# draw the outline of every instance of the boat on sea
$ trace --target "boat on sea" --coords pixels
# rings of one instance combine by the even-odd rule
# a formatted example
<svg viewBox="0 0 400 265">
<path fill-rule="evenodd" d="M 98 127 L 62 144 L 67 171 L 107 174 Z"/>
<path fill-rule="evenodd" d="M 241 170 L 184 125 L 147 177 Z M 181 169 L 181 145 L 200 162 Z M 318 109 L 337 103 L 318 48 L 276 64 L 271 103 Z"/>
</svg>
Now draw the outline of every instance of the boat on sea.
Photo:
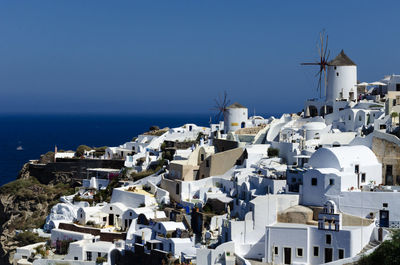
<svg viewBox="0 0 400 265">
<path fill-rule="evenodd" d="M 15 149 L 18 151 L 23 151 L 24 150 L 22 146 L 19 146 Z"/>
</svg>

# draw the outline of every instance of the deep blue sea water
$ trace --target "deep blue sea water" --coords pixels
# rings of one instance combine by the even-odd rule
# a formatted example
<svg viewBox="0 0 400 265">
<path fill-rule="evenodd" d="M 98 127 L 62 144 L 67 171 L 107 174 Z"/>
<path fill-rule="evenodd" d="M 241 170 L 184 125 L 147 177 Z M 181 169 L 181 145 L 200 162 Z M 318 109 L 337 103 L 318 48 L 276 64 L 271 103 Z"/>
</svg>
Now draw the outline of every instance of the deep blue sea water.
<svg viewBox="0 0 400 265">
<path fill-rule="evenodd" d="M 175 127 L 180 126 L 186 123 L 194 123 L 198 125 L 208 126 L 209 120 L 209 115 L 205 114 L 186 115 L 184 114 L 172 114 L 118 115 L 30 115 L 14 114 L 6 115 L 0 115 L 0 186 L 15 179 L 24 163 L 31 159 L 38 159 L 41 154 L 54 150 L 56 144 L 59 150 L 74 150 L 81 144 L 85 144 L 91 146 L 116 146 L 130 140 L 135 136 L 148 130 L 150 126 L 157 125 L 161 128 L 166 127 Z M 20 145 L 23 147 L 24 151 L 17 151 L 16 149 Z"/>
</svg>

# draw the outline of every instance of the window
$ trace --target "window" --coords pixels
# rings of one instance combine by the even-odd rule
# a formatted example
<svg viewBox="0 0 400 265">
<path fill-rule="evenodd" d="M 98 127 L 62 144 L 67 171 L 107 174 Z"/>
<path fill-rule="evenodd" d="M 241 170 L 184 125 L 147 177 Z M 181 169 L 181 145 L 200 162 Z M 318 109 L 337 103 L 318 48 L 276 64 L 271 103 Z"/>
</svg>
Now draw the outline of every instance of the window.
<svg viewBox="0 0 400 265">
<path fill-rule="evenodd" d="M 81 212 L 80 217 L 81 218 L 83 218 L 83 214 Z"/>
<path fill-rule="evenodd" d="M 103 217 L 103 221 L 106 222 L 107 221 L 107 217 Z"/>
<path fill-rule="evenodd" d="M 201 161 L 204 161 L 204 154 L 201 154 Z"/>
<path fill-rule="evenodd" d="M 361 178 L 361 182 L 364 183 L 365 183 L 366 179 L 366 173 L 362 173 Z"/>
<path fill-rule="evenodd" d="M 178 182 L 176 185 L 176 194 L 179 195 L 180 187 Z"/>
<path fill-rule="evenodd" d="M 92 259 L 92 253 L 90 252 L 86 252 L 87 257 L 87 261 L 91 261 Z"/>
<path fill-rule="evenodd" d="M 386 165 L 386 175 L 392 175 L 393 167 L 392 165 Z"/>
<path fill-rule="evenodd" d="M 313 254 L 315 257 L 319 256 L 319 247 L 318 246 L 314 246 L 313 249 Z"/>
<path fill-rule="evenodd" d="M 397 175 L 396 178 L 396 184 L 400 184 L 400 175 Z"/>
<path fill-rule="evenodd" d="M 359 172 L 359 165 L 355 165 L 355 173 L 358 174 Z"/>
<path fill-rule="evenodd" d="M 338 252 L 338 259 L 343 259 L 344 257 L 344 249 L 339 249 Z"/>
<path fill-rule="evenodd" d="M 396 85 L 396 91 L 400 91 L 400 84 L 398 82 Z"/>
<path fill-rule="evenodd" d="M 339 76 L 339 73 L 337 71 L 336 75 Z"/>
<path fill-rule="evenodd" d="M 303 249 L 302 248 L 298 248 L 297 247 L 296 252 L 297 257 L 303 257 Z"/>
<path fill-rule="evenodd" d="M 209 160 L 206 160 L 206 167 L 207 167 L 211 166 L 209 164 Z"/>
<path fill-rule="evenodd" d="M 383 203 L 383 207 L 386 208 L 388 207 L 388 203 Z"/>
<path fill-rule="evenodd" d="M 313 186 L 317 186 L 317 178 L 312 178 L 311 181 L 311 185 Z"/>
<path fill-rule="evenodd" d="M 326 236 L 326 244 L 331 244 L 332 240 L 331 236 L 332 235 L 328 234 Z"/>
<path fill-rule="evenodd" d="M 132 216 L 132 212 L 131 213 L 130 211 L 129 216 Z"/>
<path fill-rule="evenodd" d="M 99 251 L 98 253 L 98 257 L 101 257 L 101 253 Z"/>
<path fill-rule="evenodd" d="M 338 69 L 336 68 L 338 67 L 334 66 L 334 70 Z"/>
<path fill-rule="evenodd" d="M 351 120 L 351 115 L 349 115 L 348 120 Z"/>
<path fill-rule="evenodd" d="M 362 121 L 362 118 L 360 114 L 359 119 L 359 121 Z"/>
<path fill-rule="evenodd" d="M 78 260 L 78 257 L 74 257 L 74 260 Z"/>
<path fill-rule="evenodd" d="M 329 185 L 334 185 L 334 179 L 329 179 Z"/>
<path fill-rule="evenodd" d="M 279 254 L 278 248 L 279 249 L 276 245 L 274 248 L 274 254 L 277 255 Z"/>
<path fill-rule="evenodd" d="M 110 210 L 112 210 L 112 207 L 110 207 Z"/>
</svg>

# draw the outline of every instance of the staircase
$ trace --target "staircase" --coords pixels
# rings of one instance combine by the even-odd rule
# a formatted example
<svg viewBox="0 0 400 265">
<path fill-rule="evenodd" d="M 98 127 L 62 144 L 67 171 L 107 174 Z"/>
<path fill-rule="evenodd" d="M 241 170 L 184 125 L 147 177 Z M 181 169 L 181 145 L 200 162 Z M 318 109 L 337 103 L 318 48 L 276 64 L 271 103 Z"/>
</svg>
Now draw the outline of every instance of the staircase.
<svg viewBox="0 0 400 265">
<path fill-rule="evenodd" d="M 373 241 L 369 242 L 361 251 L 360 254 L 362 254 L 375 247 L 379 245 L 381 243 L 378 241 Z"/>
</svg>

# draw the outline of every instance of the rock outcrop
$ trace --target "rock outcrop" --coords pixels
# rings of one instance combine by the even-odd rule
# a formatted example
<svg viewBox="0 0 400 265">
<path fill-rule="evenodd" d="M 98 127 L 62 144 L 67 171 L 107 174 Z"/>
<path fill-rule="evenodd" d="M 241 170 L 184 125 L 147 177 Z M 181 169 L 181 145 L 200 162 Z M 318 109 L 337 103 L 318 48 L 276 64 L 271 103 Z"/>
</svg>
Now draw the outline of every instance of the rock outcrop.
<svg viewBox="0 0 400 265">
<path fill-rule="evenodd" d="M 69 174 L 59 174 L 59 177 L 54 179 L 51 184 L 45 185 L 41 183 L 35 178 L 30 176 L 27 163 L 22 169 L 17 180 L 4 185 L 0 189 L 0 265 L 5 264 L 10 264 L 10 259 L 15 250 L 19 246 L 15 236 L 17 230 L 24 230 L 42 227 L 45 221 L 46 217 L 49 213 L 52 206 L 56 204 L 61 196 L 73 193 L 73 190 L 67 180 Z"/>
</svg>

